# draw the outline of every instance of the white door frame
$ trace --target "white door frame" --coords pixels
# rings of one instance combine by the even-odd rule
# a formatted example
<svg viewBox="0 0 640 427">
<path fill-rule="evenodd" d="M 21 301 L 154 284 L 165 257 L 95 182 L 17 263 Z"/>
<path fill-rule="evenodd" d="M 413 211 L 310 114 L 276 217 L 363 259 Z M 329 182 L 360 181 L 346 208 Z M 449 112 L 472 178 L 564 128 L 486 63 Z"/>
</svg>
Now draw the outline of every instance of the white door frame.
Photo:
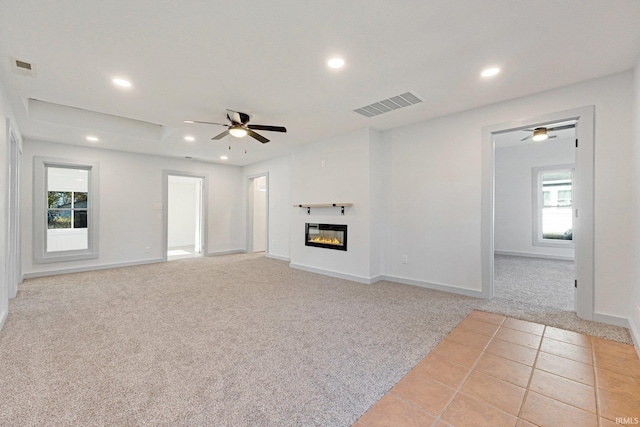
<svg viewBox="0 0 640 427">
<path fill-rule="evenodd" d="M 18 286 L 22 281 L 21 256 L 20 228 L 21 224 L 20 217 L 20 180 L 22 157 L 22 148 L 19 140 L 15 133 L 10 119 L 6 119 L 7 136 L 6 136 L 9 143 L 9 191 L 8 203 L 9 211 L 8 219 L 7 250 L 5 263 L 6 281 L 8 285 L 8 294 L 9 298 L 13 298 L 17 295 Z"/>
<path fill-rule="evenodd" d="M 199 174 L 188 172 L 168 170 L 163 170 L 163 201 L 162 212 L 163 227 L 162 250 L 162 259 L 165 263 L 168 258 L 167 252 L 168 250 L 168 208 L 169 176 L 178 176 L 196 178 L 202 179 L 202 191 L 200 211 L 200 230 L 201 236 L 200 241 L 201 245 L 200 250 L 203 256 L 207 256 L 208 240 L 208 188 L 208 175 Z"/>
<path fill-rule="evenodd" d="M 492 135 L 507 132 L 545 125 L 551 123 L 572 120 L 577 120 L 576 131 L 577 146 L 575 156 L 575 170 L 573 190 L 575 196 L 574 214 L 575 269 L 578 286 L 575 295 L 576 312 L 579 317 L 593 321 L 594 313 L 594 157 L 595 135 L 595 106 L 584 107 L 482 127 L 482 180 L 481 235 L 482 296 L 489 299 L 494 298 L 494 229 L 495 207 L 494 193 L 495 167 L 495 147 Z"/>
<path fill-rule="evenodd" d="M 265 254 L 269 254 L 269 206 L 269 172 L 265 172 L 247 176 L 247 185 L 246 189 L 247 197 L 247 210 L 246 241 L 246 253 L 253 253 L 254 215 L 254 196 L 253 191 L 254 181 L 256 178 L 265 177 L 266 183 L 266 200 L 265 207 L 266 205 L 265 218 Z"/>
</svg>

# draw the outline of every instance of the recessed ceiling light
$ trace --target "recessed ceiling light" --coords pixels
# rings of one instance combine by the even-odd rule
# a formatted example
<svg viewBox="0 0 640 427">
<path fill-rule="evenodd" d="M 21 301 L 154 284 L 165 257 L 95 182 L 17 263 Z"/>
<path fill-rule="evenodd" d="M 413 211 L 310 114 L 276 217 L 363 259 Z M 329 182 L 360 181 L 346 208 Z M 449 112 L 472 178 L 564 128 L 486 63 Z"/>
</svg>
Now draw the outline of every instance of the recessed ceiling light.
<svg viewBox="0 0 640 427">
<path fill-rule="evenodd" d="M 122 87 L 128 88 L 132 86 L 132 83 L 129 81 L 125 79 L 119 78 L 115 78 L 111 81 L 116 85 Z"/>
<path fill-rule="evenodd" d="M 345 62 L 342 58 L 332 58 L 327 63 L 330 68 L 335 68 L 333 69 L 341 68 L 344 66 Z"/>
<path fill-rule="evenodd" d="M 191 136 L 185 136 L 184 139 L 186 141 L 191 141 L 189 142 L 195 141 L 195 137 Z"/>
<path fill-rule="evenodd" d="M 223 155 L 223 156 L 220 157 L 221 160 L 227 160 L 228 158 L 228 157 Z"/>
<path fill-rule="evenodd" d="M 86 140 L 93 142 L 96 142 L 100 140 L 97 137 L 93 136 L 86 136 Z"/>
<path fill-rule="evenodd" d="M 500 68 L 494 67 L 490 68 L 488 68 L 482 71 L 481 76 L 484 77 L 489 77 L 497 75 L 500 72 Z"/>
</svg>

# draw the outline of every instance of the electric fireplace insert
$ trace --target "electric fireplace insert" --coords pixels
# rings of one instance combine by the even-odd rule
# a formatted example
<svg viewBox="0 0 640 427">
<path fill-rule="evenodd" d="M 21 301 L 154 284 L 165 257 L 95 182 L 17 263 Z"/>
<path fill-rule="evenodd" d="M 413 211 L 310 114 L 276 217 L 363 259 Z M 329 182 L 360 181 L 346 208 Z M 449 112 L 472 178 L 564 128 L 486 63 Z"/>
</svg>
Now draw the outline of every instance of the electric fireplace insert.
<svg viewBox="0 0 640 427">
<path fill-rule="evenodd" d="M 306 223 L 305 230 L 305 245 L 310 246 L 338 250 L 347 251 L 347 225 L 331 224 Z"/>
</svg>

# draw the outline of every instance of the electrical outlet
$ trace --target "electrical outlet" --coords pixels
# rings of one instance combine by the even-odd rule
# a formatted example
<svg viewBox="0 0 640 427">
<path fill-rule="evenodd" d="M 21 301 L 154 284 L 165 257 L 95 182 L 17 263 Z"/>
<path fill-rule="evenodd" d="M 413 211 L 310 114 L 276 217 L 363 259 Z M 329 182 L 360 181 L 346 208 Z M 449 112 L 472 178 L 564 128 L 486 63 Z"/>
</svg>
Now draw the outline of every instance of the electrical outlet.
<svg viewBox="0 0 640 427">
<path fill-rule="evenodd" d="M 408 264 L 408 256 L 406 255 L 402 255 L 402 264 Z"/>
<path fill-rule="evenodd" d="M 325 162 L 323 159 L 321 162 L 321 167 L 324 168 L 325 166 Z"/>
<path fill-rule="evenodd" d="M 146 254 L 150 253 L 150 249 L 147 245 L 145 248 L 145 253 L 148 253 Z"/>
</svg>

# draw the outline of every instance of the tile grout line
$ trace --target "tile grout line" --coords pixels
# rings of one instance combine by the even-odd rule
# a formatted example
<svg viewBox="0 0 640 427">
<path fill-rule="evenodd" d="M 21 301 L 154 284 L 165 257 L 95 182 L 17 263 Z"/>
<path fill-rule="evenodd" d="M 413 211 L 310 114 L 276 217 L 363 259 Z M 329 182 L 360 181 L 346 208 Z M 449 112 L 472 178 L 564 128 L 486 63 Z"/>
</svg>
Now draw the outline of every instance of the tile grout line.
<svg viewBox="0 0 640 427">
<path fill-rule="evenodd" d="M 410 402 L 391 392 L 391 390 L 397 383 L 393 386 L 379 399 L 372 406 L 374 406 L 385 396 L 390 394 L 395 398 L 428 415 L 434 417 L 434 425 L 441 421 L 449 425 L 451 425 L 445 421 L 441 420 L 441 416 L 446 410 L 466 381 L 477 364 L 482 354 L 493 339 L 504 322 L 506 321 L 507 317 L 503 316 L 504 318 L 498 326 L 495 332 L 491 336 L 489 340 L 485 345 L 480 352 L 480 354 L 473 364 L 471 368 L 469 368 L 469 372 L 458 387 L 454 392 L 451 398 L 440 412 L 439 416 L 435 416 Z M 362 415 L 352 424 L 360 423 L 366 427 L 368 427 L 368 425 L 361 421 Z M 417 364 L 421 363 L 434 349 L 432 349 Z M 441 340 L 439 344 L 445 340 L 453 330 L 452 330 Z M 474 319 L 472 320 L 480 321 L 484 323 L 493 324 L 491 323 Z M 398 382 L 402 381 L 411 370 L 406 375 L 401 378 Z M 453 329 L 457 328 L 462 321 L 461 320 Z M 432 380 L 441 384 L 443 384 L 432 378 Z M 463 320 L 467 319 L 470 316 L 466 316 Z M 448 385 L 444 384 L 442 385 L 446 386 Z M 365 413 L 370 409 L 370 407 Z"/>
<path fill-rule="evenodd" d="M 538 347 L 536 351 L 536 355 L 532 366 L 531 367 L 531 372 L 527 384 L 521 405 L 520 410 L 517 417 L 518 421 L 523 420 L 522 415 L 528 395 L 529 395 L 530 387 L 537 363 L 543 341 L 544 340 L 547 328 L 547 325 L 544 326 Z"/>
<path fill-rule="evenodd" d="M 498 326 L 498 327 L 491 336 L 487 343 L 481 350 L 479 355 L 473 364 L 469 371 L 460 384 L 457 388 L 452 396 L 440 412 L 440 414 L 435 418 L 436 425 L 441 421 L 450 424 L 440 418 L 446 411 L 455 398 L 459 393 L 461 389 L 466 382 L 476 366 L 485 351 L 494 338 L 497 333 L 503 325 L 507 318 L 505 315 L 503 319 Z M 480 321 L 482 320 L 473 319 L 473 320 Z M 492 324 L 488 322 L 484 322 L 484 323 Z M 462 320 L 464 320 L 468 318 L 468 317 Z M 460 326 L 458 324 L 456 327 Z"/>
<path fill-rule="evenodd" d="M 598 378 L 596 370 L 596 355 L 595 346 L 593 341 L 593 337 L 590 337 L 591 347 L 592 365 L 593 369 L 594 381 L 594 393 L 596 408 L 596 412 L 597 424 L 599 427 L 602 426 L 601 418 L 600 413 L 600 406 L 598 388 Z"/>
</svg>

